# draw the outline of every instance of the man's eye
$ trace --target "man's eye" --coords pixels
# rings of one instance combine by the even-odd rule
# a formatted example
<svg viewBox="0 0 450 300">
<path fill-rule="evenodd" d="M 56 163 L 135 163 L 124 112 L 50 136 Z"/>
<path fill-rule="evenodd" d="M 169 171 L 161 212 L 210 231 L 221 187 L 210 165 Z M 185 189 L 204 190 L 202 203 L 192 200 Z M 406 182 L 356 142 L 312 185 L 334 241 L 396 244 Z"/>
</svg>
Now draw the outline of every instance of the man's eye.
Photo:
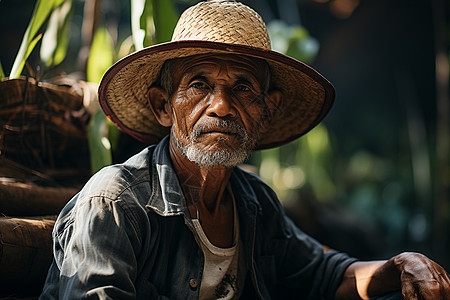
<svg viewBox="0 0 450 300">
<path fill-rule="evenodd" d="M 208 86 L 205 83 L 201 82 L 193 82 L 195 83 L 191 84 L 191 88 L 192 87 L 196 89 L 204 89 Z"/>
<path fill-rule="evenodd" d="M 240 92 L 245 92 L 250 91 L 250 88 L 245 85 L 239 85 L 235 87 L 234 90 Z"/>
</svg>

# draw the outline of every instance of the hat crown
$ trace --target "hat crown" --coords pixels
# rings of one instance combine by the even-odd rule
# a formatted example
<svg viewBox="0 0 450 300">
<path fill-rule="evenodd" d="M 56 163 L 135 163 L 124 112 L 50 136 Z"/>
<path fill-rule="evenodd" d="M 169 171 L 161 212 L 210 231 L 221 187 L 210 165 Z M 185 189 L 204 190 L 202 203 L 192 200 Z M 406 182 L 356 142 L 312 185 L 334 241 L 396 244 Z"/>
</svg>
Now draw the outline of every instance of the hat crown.
<svg viewBox="0 0 450 300">
<path fill-rule="evenodd" d="M 270 41 L 264 21 L 259 14 L 249 7 L 238 2 L 230 1 L 213 0 L 200 3 L 187 9 L 181 16 L 174 30 L 172 41 L 189 40 L 198 40 L 224 43 L 245 45 L 265 49 L 271 49 Z"/>
</svg>

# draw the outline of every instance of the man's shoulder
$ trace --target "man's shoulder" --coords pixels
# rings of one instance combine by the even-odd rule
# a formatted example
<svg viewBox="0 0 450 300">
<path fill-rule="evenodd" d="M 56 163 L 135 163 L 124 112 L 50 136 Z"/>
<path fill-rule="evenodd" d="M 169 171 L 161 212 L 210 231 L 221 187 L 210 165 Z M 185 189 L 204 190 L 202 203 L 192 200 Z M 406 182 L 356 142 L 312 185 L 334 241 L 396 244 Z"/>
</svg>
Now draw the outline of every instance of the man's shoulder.
<svg viewBox="0 0 450 300">
<path fill-rule="evenodd" d="M 145 187 L 146 190 L 150 189 L 150 177 L 153 148 L 155 147 L 151 146 L 144 149 L 140 152 L 136 154 L 123 163 L 105 167 L 92 176 L 80 192 L 80 197 L 85 198 L 100 197 L 113 200 L 116 200 L 124 194 L 131 192 L 133 194 L 133 189 Z"/>
<path fill-rule="evenodd" d="M 115 211 L 118 206 L 123 213 L 132 223 L 136 229 L 139 227 L 142 220 L 141 216 L 146 216 L 144 208 L 152 192 L 151 185 L 151 169 L 152 155 L 154 147 L 150 146 L 140 152 L 121 164 L 117 164 L 105 167 L 92 176 L 79 193 L 72 198 L 65 206 L 60 213 L 54 229 L 54 234 L 61 234 L 67 227 L 78 219 L 84 221 L 89 218 L 97 218 L 101 215 L 104 220 L 104 214 L 108 211 Z"/>
<path fill-rule="evenodd" d="M 277 196 L 273 189 L 266 183 L 254 172 L 253 172 L 239 168 L 235 168 L 234 177 L 232 180 L 232 184 L 238 193 L 242 195 L 246 195 L 246 199 L 253 199 L 253 201 L 257 203 L 257 205 L 263 208 L 267 207 L 274 208 L 280 208 L 280 204 Z"/>
</svg>

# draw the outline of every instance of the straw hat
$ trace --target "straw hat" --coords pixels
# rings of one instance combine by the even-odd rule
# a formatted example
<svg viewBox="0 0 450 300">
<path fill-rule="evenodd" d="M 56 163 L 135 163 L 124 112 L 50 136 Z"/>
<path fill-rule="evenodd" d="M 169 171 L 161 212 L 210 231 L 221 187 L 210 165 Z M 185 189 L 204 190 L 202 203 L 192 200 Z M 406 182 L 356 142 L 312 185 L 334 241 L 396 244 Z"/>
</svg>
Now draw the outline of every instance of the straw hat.
<svg viewBox="0 0 450 300">
<path fill-rule="evenodd" d="M 181 16 L 175 29 L 171 42 L 151 46 L 136 52 L 120 60 L 107 71 L 99 87 L 99 99 L 101 107 L 109 118 L 123 131 L 141 141 L 151 144 L 155 143 L 169 133 L 169 129 L 161 126 L 156 119 L 147 103 L 147 93 L 149 88 L 157 79 L 164 61 L 169 59 L 209 53 L 217 53 L 245 55 L 266 60 L 270 66 L 271 84 L 282 92 L 283 102 L 272 122 L 271 127 L 263 136 L 258 149 L 268 148 L 278 146 L 293 140 L 309 131 L 321 121 L 332 106 L 335 95 L 333 86 L 317 72 L 300 61 L 271 50 L 270 42 L 264 22 L 260 16 L 250 8 L 240 3 L 232 1 L 207 1 L 188 8 Z"/>
</svg>

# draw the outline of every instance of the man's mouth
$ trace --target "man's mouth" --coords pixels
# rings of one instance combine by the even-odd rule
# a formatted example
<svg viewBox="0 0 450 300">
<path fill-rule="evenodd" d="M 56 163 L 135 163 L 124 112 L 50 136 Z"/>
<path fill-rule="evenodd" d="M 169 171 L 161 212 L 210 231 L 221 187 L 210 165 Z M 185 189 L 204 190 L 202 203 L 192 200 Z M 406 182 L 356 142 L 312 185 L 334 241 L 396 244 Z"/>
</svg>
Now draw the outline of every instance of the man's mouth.
<svg viewBox="0 0 450 300">
<path fill-rule="evenodd" d="M 197 128 L 193 131 L 191 137 L 193 140 L 201 136 L 209 136 L 207 135 L 216 136 L 222 138 L 235 137 L 233 138 L 243 139 L 245 135 L 245 131 L 240 125 L 235 122 L 227 121 L 215 121 L 205 124 L 198 124 Z"/>
<path fill-rule="evenodd" d="M 200 133 L 200 135 L 215 134 L 219 134 L 233 136 L 241 136 L 236 132 L 231 131 L 217 130 L 208 130 Z"/>
</svg>

